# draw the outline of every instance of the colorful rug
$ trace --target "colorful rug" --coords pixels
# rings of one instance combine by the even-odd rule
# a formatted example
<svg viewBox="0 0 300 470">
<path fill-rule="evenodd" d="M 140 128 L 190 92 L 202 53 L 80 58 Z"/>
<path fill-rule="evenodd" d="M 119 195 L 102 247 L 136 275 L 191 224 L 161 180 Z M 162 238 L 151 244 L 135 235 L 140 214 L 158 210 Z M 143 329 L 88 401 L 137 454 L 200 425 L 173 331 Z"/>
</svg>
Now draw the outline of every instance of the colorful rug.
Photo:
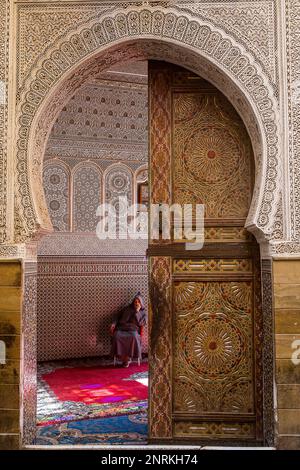
<svg viewBox="0 0 300 470">
<path fill-rule="evenodd" d="M 114 367 L 110 362 L 99 359 L 83 359 L 79 360 L 57 361 L 39 365 L 38 374 L 38 393 L 37 422 L 38 426 L 46 426 L 74 421 L 134 414 L 147 411 L 148 385 L 148 364 L 144 361 L 140 366 L 132 364 L 127 368 Z"/>
<path fill-rule="evenodd" d="M 36 445 L 63 445 L 102 444 L 110 445 L 111 444 L 147 444 L 147 413 L 140 413 L 125 416 L 121 416 L 110 418 L 93 419 L 87 420 L 74 421 L 51 426 L 45 426 L 38 428 L 38 433 L 36 441 Z"/>
</svg>

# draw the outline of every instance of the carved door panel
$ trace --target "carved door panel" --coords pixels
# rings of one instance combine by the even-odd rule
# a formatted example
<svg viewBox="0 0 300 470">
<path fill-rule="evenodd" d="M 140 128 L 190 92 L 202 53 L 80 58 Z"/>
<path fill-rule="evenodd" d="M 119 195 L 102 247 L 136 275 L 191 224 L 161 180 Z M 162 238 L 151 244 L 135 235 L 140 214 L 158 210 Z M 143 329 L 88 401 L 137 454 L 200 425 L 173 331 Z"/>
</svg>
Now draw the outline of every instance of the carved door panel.
<svg viewBox="0 0 300 470">
<path fill-rule="evenodd" d="M 185 69 L 166 63 L 149 61 L 150 197 L 152 203 L 205 204 L 205 243 L 201 250 L 186 250 L 184 240 L 149 240 L 150 278 L 150 402 L 149 433 L 152 440 L 241 441 L 261 442 L 263 433 L 262 414 L 262 323 L 258 245 L 244 226 L 251 202 L 253 183 L 253 155 L 249 137 L 242 121 L 227 99 L 212 85 Z"/>
</svg>

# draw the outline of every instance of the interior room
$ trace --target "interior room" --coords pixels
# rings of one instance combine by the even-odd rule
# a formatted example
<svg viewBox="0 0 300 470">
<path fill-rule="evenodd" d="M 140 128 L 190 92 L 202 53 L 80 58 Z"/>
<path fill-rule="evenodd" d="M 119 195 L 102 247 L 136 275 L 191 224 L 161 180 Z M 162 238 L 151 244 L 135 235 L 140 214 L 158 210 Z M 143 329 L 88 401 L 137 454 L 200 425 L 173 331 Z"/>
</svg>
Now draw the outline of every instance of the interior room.
<svg viewBox="0 0 300 470">
<path fill-rule="evenodd" d="M 98 219 L 96 212 L 98 205 L 105 202 L 118 209 L 119 197 L 126 196 L 129 203 L 147 203 L 148 165 L 148 118 L 147 61 L 142 61 L 115 66 L 84 84 L 64 107 L 58 116 L 49 136 L 44 158 L 43 179 L 45 194 L 54 232 L 42 238 L 38 246 L 37 309 L 37 358 L 38 362 L 37 413 L 37 445 L 69 444 L 126 443 L 137 444 L 144 443 L 147 438 L 148 355 L 148 332 L 146 323 L 139 333 L 141 344 L 141 357 L 133 357 L 127 368 L 112 352 L 112 335 L 110 329 L 113 320 L 123 308 L 131 304 L 135 296 L 139 291 L 147 314 L 148 293 L 147 240 L 98 239 L 96 232 Z"/>
</svg>

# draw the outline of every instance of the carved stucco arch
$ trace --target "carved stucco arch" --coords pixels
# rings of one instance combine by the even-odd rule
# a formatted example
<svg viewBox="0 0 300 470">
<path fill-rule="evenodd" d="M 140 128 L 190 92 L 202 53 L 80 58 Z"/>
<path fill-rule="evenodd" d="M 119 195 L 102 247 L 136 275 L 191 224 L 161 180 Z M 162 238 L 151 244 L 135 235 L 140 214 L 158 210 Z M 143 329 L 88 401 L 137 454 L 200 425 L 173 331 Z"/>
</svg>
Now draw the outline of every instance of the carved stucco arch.
<svg viewBox="0 0 300 470">
<path fill-rule="evenodd" d="M 15 237 L 18 242 L 32 238 L 39 229 L 52 230 L 44 195 L 41 175 L 45 147 L 53 122 L 66 102 L 84 82 L 120 61 L 151 59 L 165 60 L 185 67 L 209 80 L 225 94 L 242 117 L 250 136 L 254 150 L 256 174 L 253 198 L 246 225 L 258 238 L 271 238 L 272 228 L 280 187 L 279 125 L 278 106 L 270 81 L 261 66 L 249 52 L 230 35 L 208 22 L 194 15 L 172 8 L 161 9 L 148 7 L 130 7 L 124 10 L 117 9 L 90 21 L 68 33 L 58 41 L 39 59 L 33 72 L 26 80 L 21 94 L 18 118 L 17 165 L 16 233 Z"/>
</svg>

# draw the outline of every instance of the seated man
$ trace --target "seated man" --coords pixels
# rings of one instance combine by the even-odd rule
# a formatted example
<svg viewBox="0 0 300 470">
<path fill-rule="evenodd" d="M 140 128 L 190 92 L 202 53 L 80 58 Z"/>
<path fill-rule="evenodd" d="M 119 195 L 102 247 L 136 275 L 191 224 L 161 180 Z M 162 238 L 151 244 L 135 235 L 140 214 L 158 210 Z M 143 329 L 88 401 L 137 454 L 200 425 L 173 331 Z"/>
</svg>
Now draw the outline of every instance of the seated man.
<svg viewBox="0 0 300 470">
<path fill-rule="evenodd" d="M 141 357 L 141 345 L 140 330 L 146 323 L 146 317 L 144 303 L 139 291 L 134 298 L 131 304 L 120 311 L 115 318 L 111 326 L 111 334 L 113 335 L 112 342 L 112 355 L 120 357 L 123 363 L 123 367 L 128 367 L 132 357 Z"/>
</svg>

